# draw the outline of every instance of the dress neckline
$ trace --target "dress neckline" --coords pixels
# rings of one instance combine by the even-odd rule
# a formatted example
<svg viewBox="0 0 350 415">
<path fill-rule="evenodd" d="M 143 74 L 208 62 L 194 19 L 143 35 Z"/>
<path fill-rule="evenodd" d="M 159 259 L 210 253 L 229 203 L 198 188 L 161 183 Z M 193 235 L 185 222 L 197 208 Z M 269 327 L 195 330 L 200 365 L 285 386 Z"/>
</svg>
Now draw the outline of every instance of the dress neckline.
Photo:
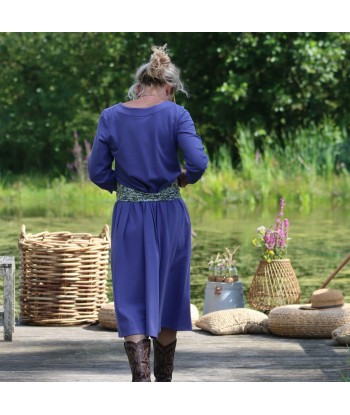
<svg viewBox="0 0 350 415">
<path fill-rule="evenodd" d="M 125 103 L 120 102 L 120 105 L 124 107 L 122 108 L 135 109 L 145 109 L 152 108 L 163 104 L 168 101 L 164 100 L 160 102 L 159 103 L 144 107 L 136 107 L 125 105 Z"/>
<path fill-rule="evenodd" d="M 170 104 L 171 105 L 175 103 L 173 103 L 165 100 L 157 104 L 146 107 L 132 107 L 126 106 L 121 102 L 117 105 L 120 111 L 125 114 L 134 115 L 139 115 L 139 116 L 151 114 L 155 112 L 159 111 L 165 106 Z"/>
</svg>

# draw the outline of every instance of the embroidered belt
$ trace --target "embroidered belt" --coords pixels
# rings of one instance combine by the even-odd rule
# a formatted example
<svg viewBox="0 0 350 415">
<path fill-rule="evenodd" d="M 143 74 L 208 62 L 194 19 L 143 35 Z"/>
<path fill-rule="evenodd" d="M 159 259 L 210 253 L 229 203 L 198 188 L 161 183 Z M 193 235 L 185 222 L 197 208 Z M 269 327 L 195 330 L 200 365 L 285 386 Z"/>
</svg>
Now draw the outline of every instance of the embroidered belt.
<svg viewBox="0 0 350 415">
<path fill-rule="evenodd" d="M 178 199 L 181 197 L 179 187 L 177 181 L 175 181 L 168 187 L 160 192 L 156 193 L 152 193 L 142 192 L 125 186 L 119 183 L 117 185 L 117 200 L 120 201 L 137 202 L 160 201 L 166 201 Z"/>
</svg>

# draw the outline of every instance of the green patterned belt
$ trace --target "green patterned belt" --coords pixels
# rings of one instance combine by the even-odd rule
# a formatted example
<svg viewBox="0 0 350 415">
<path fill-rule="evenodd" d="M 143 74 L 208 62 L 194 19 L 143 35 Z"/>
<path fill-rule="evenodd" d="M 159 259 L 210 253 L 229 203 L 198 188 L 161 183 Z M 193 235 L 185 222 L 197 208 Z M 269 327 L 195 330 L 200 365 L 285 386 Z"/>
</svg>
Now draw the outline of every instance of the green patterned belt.
<svg viewBox="0 0 350 415">
<path fill-rule="evenodd" d="M 156 193 L 148 193 L 139 191 L 125 186 L 119 183 L 117 185 L 117 197 L 118 201 L 138 202 L 159 201 L 166 201 L 178 199 L 181 197 L 179 187 L 177 181 L 175 181 L 168 187 L 160 192 Z"/>
</svg>

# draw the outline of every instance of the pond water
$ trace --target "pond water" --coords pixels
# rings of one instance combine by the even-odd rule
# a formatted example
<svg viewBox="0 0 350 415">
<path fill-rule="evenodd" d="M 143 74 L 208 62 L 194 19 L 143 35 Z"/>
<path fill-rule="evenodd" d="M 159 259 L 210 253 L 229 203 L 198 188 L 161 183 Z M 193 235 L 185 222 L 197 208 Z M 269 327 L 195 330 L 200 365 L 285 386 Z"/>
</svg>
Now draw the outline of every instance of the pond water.
<svg viewBox="0 0 350 415">
<path fill-rule="evenodd" d="M 285 217 L 289 219 L 290 226 L 288 250 L 288 256 L 298 279 L 301 290 L 301 302 L 308 302 L 314 290 L 318 289 L 321 285 L 336 269 L 350 253 L 349 218 L 349 211 L 342 209 L 319 209 L 311 214 L 303 214 L 303 212 L 289 212 L 286 206 Z M 210 256 L 222 251 L 226 246 L 232 248 L 236 246 L 240 246 L 236 256 L 238 264 L 239 278 L 243 285 L 246 305 L 248 305 L 249 288 L 259 261 L 252 240 L 256 234 L 256 228 L 262 225 L 269 227 L 274 225 L 278 209 L 274 212 L 251 211 L 231 208 L 231 209 L 213 211 L 207 210 L 201 215 L 193 215 L 192 223 L 197 235 L 194 240 L 192 268 L 192 295 L 197 301 L 197 305 L 202 311 L 204 292 L 207 276 L 207 263 Z M 328 283 L 327 287 L 342 290 L 346 301 L 350 301 L 350 261 Z"/>
<path fill-rule="evenodd" d="M 274 225 L 278 207 L 274 211 L 250 210 L 243 207 L 214 206 L 216 207 L 189 207 L 194 233 L 191 272 L 191 289 L 192 303 L 196 305 L 201 313 L 203 308 L 205 287 L 207 282 L 207 263 L 211 256 L 228 248 L 240 247 L 236 255 L 240 281 L 242 282 L 245 294 L 245 302 L 248 307 L 249 288 L 259 261 L 252 243 L 257 227 L 263 225 L 267 227 Z M 291 240 L 289 241 L 288 254 L 302 290 L 302 302 L 307 302 L 313 291 L 317 289 L 340 264 L 350 252 L 349 219 L 349 209 L 316 207 L 313 213 L 291 212 L 285 206 L 285 217 L 289 219 Z M 17 243 L 23 223 L 27 233 L 36 233 L 46 230 L 51 232 L 56 231 L 85 232 L 97 235 L 101 232 L 104 224 L 110 225 L 110 216 L 94 218 L 0 218 L 0 255 L 12 255 L 16 257 L 17 277 L 20 273 L 19 252 Z M 342 290 L 346 301 L 350 303 L 350 261 L 330 282 L 327 287 Z M 112 302 L 111 282 L 109 277 L 109 298 Z"/>
</svg>

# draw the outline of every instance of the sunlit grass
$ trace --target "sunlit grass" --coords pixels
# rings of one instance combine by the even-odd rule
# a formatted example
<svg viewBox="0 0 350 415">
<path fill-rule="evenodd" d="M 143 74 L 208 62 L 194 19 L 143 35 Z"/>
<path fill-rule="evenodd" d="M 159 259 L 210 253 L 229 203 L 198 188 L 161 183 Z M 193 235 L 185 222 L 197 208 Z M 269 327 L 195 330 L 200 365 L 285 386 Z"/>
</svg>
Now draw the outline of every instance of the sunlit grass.
<svg viewBox="0 0 350 415">
<path fill-rule="evenodd" d="M 278 141 L 273 135 L 268 136 L 264 130 L 256 132 L 245 126 L 239 126 L 236 143 L 240 162 L 234 166 L 232 160 L 232 155 L 227 146 L 222 146 L 210 160 L 207 171 L 199 182 L 182 189 L 182 195 L 189 206 L 215 209 L 219 206 L 243 206 L 247 210 L 275 208 L 281 196 L 288 200 L 290 208 L 309 213 L 320 204 L 331 206 L 348 204 L 350 199 L 350 175 L 339 157 L 343 145 L 348 139 L 340 129 L 329 121 L 325 120 L 318 126 L 311 125 L 307 128 L 301 129 L 282 137 L 283 146 L 274 144 Z M 93 217 L 109 213 L 115 201 L 115 195 L 102 191 L 87 180 L 70 180 L 64 177 L 52 179 L 42 176 L 0 177 L 0 216 L 53 217 Z"/>
<path fill-rule="evenodd" d="M 234 205 L 243 206 L 252 211 L 256 208 L 274 208 L 282 195 L 287 199 L 291 208 L 303 211 L 310 212 L 321 203 L 331 206 L 348 204 L 350 199 L 350 176 L 346 174 L 334 175 L 329 178 L 309 176 L 300 174 L 290 177 L 285 177 L 281 174 L 274 179 L 267 180 L 267 172 L 262 171 L 260 175 L 255 178 L 243 177 L 242 172 L 228 165 L 210 163 L 205 175 L 199 182 L 182 189 L 182 196 L 189 206 L 194 205 L 198 207 L 211 208 Z M 0 185 L 0 214 L 4 217 L 56 217 L 91 217 L 104 215 L 110 212 L 114 204 L 116 196 L 101 190 L 90 182 L 75 182 L 60 178 L 44 184 L 35 180 L 18 178 L 18 180 L 10 185 Z"/>
<path fill-rule="evenodd" d="M 68 181 L 62 177 L 49 182 L 43 183 L 37 177 L 32 180 L 20 178 L 15 182 L 9 186 L 0 186 L 0 214 L 3 216 L 13 216 L 18 217 L 22 216 L 31 217 L 91 217 L 104 215 L 106 212 L 110 212 L 115 200 L 115 196 L 107 192 L 103 192 L 91 183 L 87 181 L 83 182 Z"/>
</svg>

